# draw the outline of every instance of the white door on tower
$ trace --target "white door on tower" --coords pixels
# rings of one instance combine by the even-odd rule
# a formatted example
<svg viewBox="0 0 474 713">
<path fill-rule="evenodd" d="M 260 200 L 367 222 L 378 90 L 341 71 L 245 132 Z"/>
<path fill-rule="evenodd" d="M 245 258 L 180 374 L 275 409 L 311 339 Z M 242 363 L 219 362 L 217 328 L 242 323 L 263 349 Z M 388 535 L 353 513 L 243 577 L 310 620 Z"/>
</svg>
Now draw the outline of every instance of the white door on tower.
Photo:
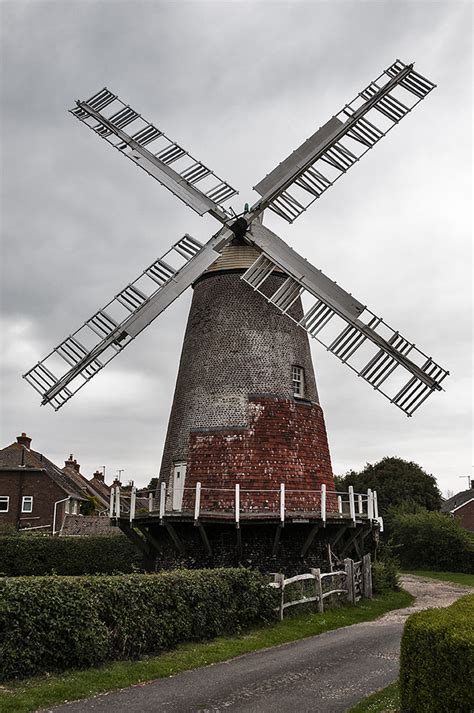
<svg viewBox="0 0 474 713">
<path fill-rule="evenodd" d="M 183 494 L 184 490 L 184 486 L 186 471 L 186 463 L 181 462 L 179 463 L 175 463 L 173 469 L 173 510 L 181 511 L 182 507 Z"/>
</svg>

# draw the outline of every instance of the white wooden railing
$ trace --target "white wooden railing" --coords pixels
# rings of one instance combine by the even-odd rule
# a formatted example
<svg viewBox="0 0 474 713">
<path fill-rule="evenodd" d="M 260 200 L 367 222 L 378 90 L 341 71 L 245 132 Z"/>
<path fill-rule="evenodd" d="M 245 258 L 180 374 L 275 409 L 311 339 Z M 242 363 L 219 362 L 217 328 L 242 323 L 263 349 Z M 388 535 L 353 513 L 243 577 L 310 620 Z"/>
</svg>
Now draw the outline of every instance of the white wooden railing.
<svg viewBox="0 0 474 713">
<path fill-rule="evenodd" d="M 283 525 L 287 515 L 297 512 L 314 513 L 325 523 L 328 516 L 342 518 L 354 522 L 358 519 L 377 520 L 383 528 L 382 520 L 379 516 L 376 491 L 368 489 L 367 493 L 355 493 L 352 486 L 345 492 L 328 490 L 324 483 L 319 489 L 292 489 L 281 482 L 279 489 L 249 489 L 236 482 L 235 488 L 207 488 L 199 482 L 192 488 L 186 486 L 183 490 L 183 506 L 181 510 L 173 510 L 169 508 L 172 498 L 168 498 L 166 482 L 162 482 L 158 491 L 137 491 L 136 487 L 123 489 L 118 486 L 112 486 L 110 494 L 109 514 L 111 518 L 129 518 L 131 522 L 138 516 L 157 515 L 161 518 L 168 514 L 181 512 L 194 515 L 195 522 L 206 512 L 225 512 L 233 516 L 236 524 L 240 523 L 241 515 L 250 514 L 273 514 Z"/>
</svg>

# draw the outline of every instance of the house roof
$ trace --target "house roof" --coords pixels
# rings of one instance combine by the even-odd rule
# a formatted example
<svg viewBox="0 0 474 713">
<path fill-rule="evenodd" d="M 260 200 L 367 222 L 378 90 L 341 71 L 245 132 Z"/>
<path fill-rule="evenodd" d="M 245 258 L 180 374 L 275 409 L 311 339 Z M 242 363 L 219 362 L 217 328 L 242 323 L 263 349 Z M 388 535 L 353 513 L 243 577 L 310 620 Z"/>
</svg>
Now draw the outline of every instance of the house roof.
<svg viewBox="0 0 474 713">
<path fill-rule="evenodd" d="M 0 451 L 0 471 L 8 471 L 17 470 L 25 468 L 45 471 L 50 478 L 68 495 L 81 500 L 86 500 L 82 490 L 69 474 L 63 472 L 55 464 L 42 454 L 26 447 L 25 445 L 18 443 L 13 443 Z"/>
<path fill-rule="evenodd" d="M 468 489 L 460 492 L 448 499 L 442 504 L 441 509 L 442 512 L 452 512 L 456 509 L 466 504 L 471 500 L 474 499 L 474 488 L 472 487 Z"/>
<path fill-rule="evenodd" d="M 96 497 L 103 505 L 108 506 L 109 502 L 110 493 L 106 485 L 98 483 L 94 479 L 89 480 L 82 475 L 74 466 L 67 465 L 62 469 L 62 473 L 66 475 L 80 488 L 84 495 L 91 495 Z M 99 488 L 101 484 L 103 487 Z"/>
</svg>

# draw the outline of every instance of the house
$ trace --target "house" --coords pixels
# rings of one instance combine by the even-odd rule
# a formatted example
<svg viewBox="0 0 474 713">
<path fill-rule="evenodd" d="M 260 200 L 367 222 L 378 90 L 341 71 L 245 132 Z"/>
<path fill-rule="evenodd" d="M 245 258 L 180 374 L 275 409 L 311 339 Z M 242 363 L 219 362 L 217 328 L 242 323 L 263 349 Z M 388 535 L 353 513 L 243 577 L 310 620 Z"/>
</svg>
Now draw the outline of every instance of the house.
<svg viewBox="0 0 474 713">
<path fill-rule="evenodd" d="M 26 529 L 39 529 L 50 530 L 53 534 L 58 531 L 66 513 L 78 513 L 82 502 L 87 502 L 87 496 L 70 476 L 42 454 L 31 449 L 31 439 L 23 432 L 15 442 L 0 451 L 0 526 L 12 526 L 19 530 Z"/>
<path fill-rule="evenodd" d="M 80 472 L 80 466 L 71 454 L 62 469 L 41 453 L 32 450 L 30 437 L 23 433 L 14 442 L 0 451 L 0 527 L 9 526 L 21 530 L 37 529 L 57 533 L 62 529 L 67 516 L 79 519 L 81 505 L 88 504 L 92 496 L 95 500 L 100 514 L 108 512 L 111 488 L 104 483 L 104 474 L 97 470 L 89 481 Z M 90 525 L 86 532 L 92 534 L 92 529 Z M 105 523 L 100 523 L 102 530 Z"/>
<path fill-rule="evenodd" d="M 472 481 L 469 489 L 460 492 L 445 501 L 444 502 L 441 507 L 442 512 L 449 513 L 458 520 L 463 528 L 474 533 L 474 481 Z"/>
</svg>

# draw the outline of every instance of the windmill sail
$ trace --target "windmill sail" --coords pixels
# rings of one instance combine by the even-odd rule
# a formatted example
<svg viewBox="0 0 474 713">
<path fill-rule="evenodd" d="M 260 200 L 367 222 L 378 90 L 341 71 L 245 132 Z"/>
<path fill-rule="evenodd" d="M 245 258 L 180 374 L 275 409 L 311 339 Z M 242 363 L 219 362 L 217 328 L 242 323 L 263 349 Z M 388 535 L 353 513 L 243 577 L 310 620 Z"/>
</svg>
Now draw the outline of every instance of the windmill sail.
<svg viewBox="0 0 474 713">
<path fill-rule="evenodd" d="M 221 205 L 238 192 L 229 183 L 220 178 L 204 164 L 191 156 L 187 151 L 123 102 L 107 88 L 104 88 L 85 101 L 78 101 L 76 107 L 70 110 L 74 116 L 157 180 L 198 213 L 202 215 L 209 212 L 224 224 L 229 217 Z"/>
<path fill-rule="evenodd" d="M 117 294 L 110 302 L 97 312 L 23 376 L 41 395 L 43 404 L 50 403 L 56 411 L 119 353 L 220 256 L 219 248 L 234 235 L 229 230 L 223 230 L 203 246 L 195 239 L 187 234 L 176 243 L 161 257 L 148 266 L 136 279 Z"/>
<path fill-rule="evenodd" d="M 314 338 L 403 411 L 410 416 L 433 391 L 441 389 L 441 383 L 449 373 L 362 304 L 285 244 L 279 237 L 263 226 L 255 223 L 252 227 L 252 240 L 262 253 L 241 278 L 282 312 L 294 320 Z M 286 274 L 288 278 L 270 295 L 264 287 L 265 282 L 275 269 Z M 291 308 L 298 298 L 309 302 L 303 317 L 297 321 L 292 315 Z"/>
<path fill-rule="evenodd" d="M 397 60 L 323 126 L 253 188 L 263 197 L 257 205 L 271 210 L 291 223 L 343 175 L 425 97 L 437 86 L 415 71 L 412 64 L 407 65 Z"/>
</svg>

